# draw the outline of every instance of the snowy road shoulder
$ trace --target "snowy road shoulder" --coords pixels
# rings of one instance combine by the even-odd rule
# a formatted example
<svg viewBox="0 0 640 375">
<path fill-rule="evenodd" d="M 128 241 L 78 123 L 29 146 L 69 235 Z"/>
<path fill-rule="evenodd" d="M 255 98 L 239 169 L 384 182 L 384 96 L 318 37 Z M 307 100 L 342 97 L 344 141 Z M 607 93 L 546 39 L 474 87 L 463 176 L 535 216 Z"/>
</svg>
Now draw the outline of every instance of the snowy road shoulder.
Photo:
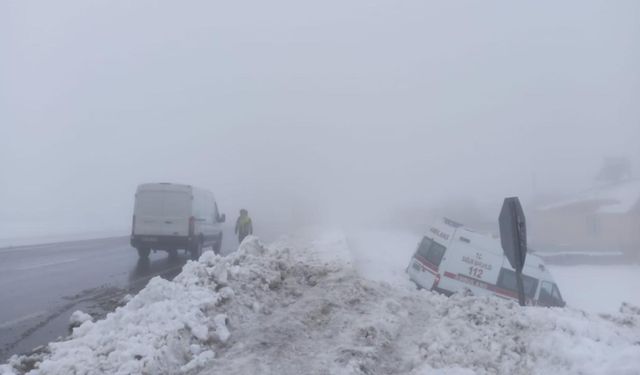
<svg viewBox="0 0 640 375">
<path fill-rule="evenodd" d="M 124 306 L 99 321 L 84 320 L 68 341 L 49 344 L 48 354 L 40 358 L 29 374 L 107 373 L 112 374 L 150 373 L 157 374 L 247 374 L 252 373 L 309 374 L 637 374 L 640 367 L 640 310 L 629 307 L 621 312 L 602 317 L 572 309 L 521 308 L 515 303 L 492 297 L 455 296 L 451 298 L 361 276 L 383 272 L 374 264 L 354 266 L 353 260 L 362 256 L 341 233 L 315 234 L 281 239 L 270 246 L 263 246 L 256 237 L 247 239 L 238 251 L 223 258 L 206 252 L 198 262 L 187 262 L 182 273 L 172 281 L 156 278 Z M 9 365 L 0 366 L 2 375 L 24 372 L 25 358 L 12 357 Z M 393 272 L 382 279 L 400 277 Z M 373 246 L 359 243 L 361 249 Z"/>
</svg>

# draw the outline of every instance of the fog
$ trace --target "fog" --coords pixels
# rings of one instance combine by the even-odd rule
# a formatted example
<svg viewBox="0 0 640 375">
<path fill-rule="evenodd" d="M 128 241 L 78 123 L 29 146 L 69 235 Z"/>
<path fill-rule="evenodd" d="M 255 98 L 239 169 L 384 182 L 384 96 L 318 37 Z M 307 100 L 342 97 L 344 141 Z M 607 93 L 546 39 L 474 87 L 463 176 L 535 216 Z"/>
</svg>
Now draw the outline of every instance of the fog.
<svg viewBox="0 0 640 375">
<path fill-rule="evenodd" d="M 142 182 L 181 182 L 214 190 L 222 210 L 233 220 L 239 208 L 245 207 L 253 214 L 258 234 L 268 225 L 285 233 L 292 225 L 325 222 L 339 224 L 401 218 L 407 213 L 467 206 L 497 217 L 504 196 L 519 195 L 528 210 L 537 194 L 570 194 L 591 187 L 604 157 L 627 157 L 637 172 L 640 161 L 640 2 L 632 1 L 501 2 L 353 1 L 289 1 L 178 2 L 164 1 L 3 1 L 0 6 L 0 236 L 21 236 L 92 230 L 129 230 L 135 187 Z"/>
</svg>

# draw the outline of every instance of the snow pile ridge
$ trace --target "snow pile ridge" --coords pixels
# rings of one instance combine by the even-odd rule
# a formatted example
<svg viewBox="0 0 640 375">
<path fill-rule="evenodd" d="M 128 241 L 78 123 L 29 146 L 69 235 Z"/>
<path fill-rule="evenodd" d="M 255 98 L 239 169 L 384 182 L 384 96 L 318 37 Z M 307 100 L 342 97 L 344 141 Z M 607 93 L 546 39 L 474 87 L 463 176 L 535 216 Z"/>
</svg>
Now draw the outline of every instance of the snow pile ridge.
<svg viewBox="0 0 640 375">
<path fill-rule="evenodd" d="M 226 315 L 217 313 L 219 305 L 229 300 L 235 293 L 227 285 L 227 262 L 239 258 L 255 256 L 267 251 L 256 237 L 244 242 L 242 246 L 233 256 L 226 260 L 210 252 L 205 253 L 198 262 L 188 262 L 181 273 L 172 282 L 156 277 L 124 306 L 117 309 L 103 320 L 92 323 L 90 316 L 79 311 L 73 314 L 72 321 L 80 326 L 74 328 L 70 340 L 52 343 L 48 347 L 50 354 L 29 374 L 109 373 L 116 374 L 151 373 L 155 374 L 187 372 L 195 370 L 213 358 L 215 352 L 211 350 L 213 343 L 226 341 L 230 335 L 226 322 Z M 17 363 L 19 358 L 14 356 L 9 363 Z M 9 366 L 3 366 L 0 370 L 10 372 Z"/>
<path fill-rule="evenodd" d="M 92 317 L 88 314 L 83 312 L 83 311 L 78 310 L 74 312 L 73 312 L 71 316 L 70 315 L 69 323 L 71 327 L 75 327 L 79 326 L 85 322 L 88 321 L 92 321 Z"/>
<path fill-rule="evenodd" d="M 627 304 L 616 314 L 597 316 L 573 309 L 525 307 L 498 298 L 457 295 L 449 297 L 363 278 L 351 263 L 349 241 L 336 232 L 285 238 L 267 248 L 256 237 L 247 237 L 238 251 L 223 258 L 208 251 L 196 262 L 188 262 L 181 273 L 172 282 L 155 277 L 138 295 L 101 321 L 86 321 L 76 328 L 69 340 L 48 345 L 50 352 L 30 373 L 42 375 L 75 373 L 144 374 L 318 374 L 494 375 L 499 374 L 601 374 L 640 375 L 640 309 Z M 20 358 L 13 356 L 9 366 L 0 366 L 0 374 L 19 367 Z"/>
</svg>

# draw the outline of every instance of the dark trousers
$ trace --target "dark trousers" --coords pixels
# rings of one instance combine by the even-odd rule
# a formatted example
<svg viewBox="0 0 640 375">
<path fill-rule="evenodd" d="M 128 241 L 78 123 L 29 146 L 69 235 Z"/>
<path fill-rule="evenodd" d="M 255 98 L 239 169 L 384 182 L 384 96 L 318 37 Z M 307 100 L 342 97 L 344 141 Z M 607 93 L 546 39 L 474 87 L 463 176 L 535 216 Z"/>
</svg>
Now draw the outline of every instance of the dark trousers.
<svg viewBox="0 0 640 375">
<path fill-rule="evenodd" d="M 240 242 L 241 244 L 244 239 L 248 234 L 249 233 L 239 233 L 238 236 L 239 244 Z"/>
</svg>

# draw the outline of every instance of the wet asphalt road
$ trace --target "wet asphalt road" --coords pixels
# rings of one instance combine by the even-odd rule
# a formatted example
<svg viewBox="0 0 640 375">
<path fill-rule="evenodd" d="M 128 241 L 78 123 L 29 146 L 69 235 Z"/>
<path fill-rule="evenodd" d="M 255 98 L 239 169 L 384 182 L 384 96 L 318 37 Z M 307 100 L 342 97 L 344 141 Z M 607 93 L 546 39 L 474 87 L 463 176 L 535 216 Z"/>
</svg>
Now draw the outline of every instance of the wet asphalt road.
<svg viewBox="0 0 640 375">
<path fill-rule="evenodd" d="M 188 257 L 181 251 L 176 259 L 169 258 L 166 252 L 152 253 L 148 261 L 139 261 L 137 253 L 129 244 L 129 237 L 121 237 L 28 246 L 0 249 L 0 364 L 13 354 L 30 352 L 34 348 L 68 334 L 68 323 L 70 315 L 76 310 L 82 310 L 96 317 L 102 317 L 119 305 L 126 294 L 134 294 L 145 286 L 150 279 L 156 276 L 171 279 L 179 273 Z M 232 233 L 225 229 L 222 254 L 226 254 L 237 246 Z"/>
</svg>

